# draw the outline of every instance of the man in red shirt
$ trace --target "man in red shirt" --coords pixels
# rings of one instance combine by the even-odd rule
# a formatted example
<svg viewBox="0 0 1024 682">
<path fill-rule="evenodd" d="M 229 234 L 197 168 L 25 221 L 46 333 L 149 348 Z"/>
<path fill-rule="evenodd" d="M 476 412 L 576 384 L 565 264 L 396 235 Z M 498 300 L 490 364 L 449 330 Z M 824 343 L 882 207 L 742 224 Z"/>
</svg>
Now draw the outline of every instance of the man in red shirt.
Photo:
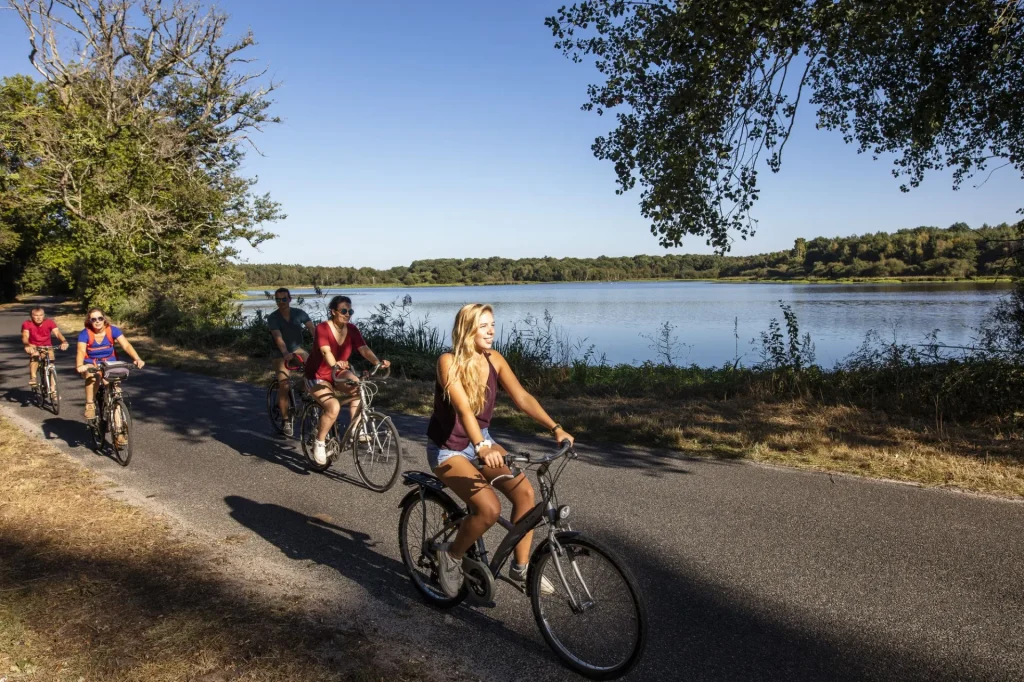
<svg viewBox="0 0 1024 682">
<path fill-rule="evenodd" d="M 30 356 L 30 388 L 35 389 L 39 355 L 37 347 L 41 346 L 46 347 L 52 346 L 51 336 L 55 334 L 60 342 L 60 349 L 63 351 L 68 349 L 68 342 L 52 320 L 47 318 L 42 307 L 36 307 L 31 310 L 30 319 L 25 321 L 21 328 L 22 342 L 26 351 Z M 49 352 L 50 359 L 53 360 L 53 353 L 52 348 Z"/>
</svg>

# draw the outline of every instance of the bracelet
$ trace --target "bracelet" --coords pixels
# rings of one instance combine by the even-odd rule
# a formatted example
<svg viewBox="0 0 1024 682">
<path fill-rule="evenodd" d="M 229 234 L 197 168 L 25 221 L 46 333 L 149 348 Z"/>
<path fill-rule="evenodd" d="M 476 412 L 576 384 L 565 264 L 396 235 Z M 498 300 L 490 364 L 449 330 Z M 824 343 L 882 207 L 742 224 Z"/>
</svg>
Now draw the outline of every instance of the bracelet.
<svg viewBox="0 0 1024 682">
<path fill-rule="evenodd" d="M 556 423 L 556 424 L 552 426 L 549 430 L 550 432 L 555 433 L 558 429 L 562 428 L 560 423 Z"/>
</svg>

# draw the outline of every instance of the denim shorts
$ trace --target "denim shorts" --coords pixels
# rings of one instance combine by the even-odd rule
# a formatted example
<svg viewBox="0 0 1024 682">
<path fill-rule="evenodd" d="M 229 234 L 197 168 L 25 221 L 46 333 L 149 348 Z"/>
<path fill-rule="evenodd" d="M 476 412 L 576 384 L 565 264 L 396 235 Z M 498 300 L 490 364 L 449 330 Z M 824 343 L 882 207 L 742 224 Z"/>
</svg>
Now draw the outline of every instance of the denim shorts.
<svg viewBox="0 0 1024 682">
<path fill-rule="evenodd" d="M 446 460 L 454 456 L 460 456 L 464 457 L 471 462 L 475 462 L 478 458 L 472 443 L 463 450 L 452 450 L 440 448 L 428 438 L 427 445 L 427 452 L 428 462 L 431 470 L 435 469 L 439 466 Z M 490 440 L 490 435 L 488 429 L 484 428 L 482 433 L 485 440 Z"/>
</svg>

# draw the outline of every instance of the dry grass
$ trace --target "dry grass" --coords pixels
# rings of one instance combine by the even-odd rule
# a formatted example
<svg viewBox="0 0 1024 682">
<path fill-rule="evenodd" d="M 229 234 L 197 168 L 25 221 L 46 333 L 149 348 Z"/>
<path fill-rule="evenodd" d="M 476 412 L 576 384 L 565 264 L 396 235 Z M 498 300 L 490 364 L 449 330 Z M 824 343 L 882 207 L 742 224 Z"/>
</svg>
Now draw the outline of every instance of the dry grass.
<svg viewBox="0 0 1024 682">
<path fill-rule="evenodd" d="M 370 680 L 430 680 L 428 673 L 409 662 L 396 660 L 398 648 L 356 628 L 310 621 L 300 595 L 270 595 L 238 580 L 231 584 L 216 566 L 225 560 L 207 547 L 176 536 L 161 519 L 106 496 L 96 478 L 65 457 L 0 417 L 0 678 L 79 682 L 107 682 L 192 680 L 198 682 Z"/>
<path fill-rule="evenodd" d="M 567 399 L 542 396 L 546 409 L 582 440 L 678 449 L 691 455 L 736 458 L 955 488 L 1010 497 L 1024 497 L 1024 444 L 1017 433 L 1004 434 L 997 427 L 936 425 L 908 418 L 895 419 L 885 413 L 858 408 L 773 399 L 735 398 L 727 400 L 661 400 L 577 395 Z M 220 353 L 199 353 L 133 334 L 132 340 L 148 362 L 239 380 L 265 383 L 271 376 L 266 362 Z M 377 399 L 380 407 L 405 413 L 428 415 L 432 409 L 432 383 L 417 381 L 392 381 Z M 535 433 L 538 427 L 503 399 L 496 412 L 498 423 L 522 432 Z"/>
<path fill-rule="evenodd" d="M 819 404 L 806 401 L 762 400 L 739 398 L 719 401 L 703 399 L 670 401 L 578 396 L 568 399 L 544 398 L 545 407 L 581 440 L 593 442 L 612 442 L 670 448 L 690 455 L 753 460 L 803 468 L 863 475 L 1010 497 L 1024 497 L 1024 443 L 1017 434 L 1005 435 L 986 427 L 944 426 L 940 432 L 934 425 L 907 418 L 894 419 L 885 413 L 852 407 Z M 424 382 L 398 382 L 381 395 L 380 405 L 406 412 L 428 415 L 432 407 L 432 385 Z M 523 432 L 540 433 L 531 419 L 516 411 L 508 400 L 501 400 L 496 411 L 496 422 Z"/>
</svg>

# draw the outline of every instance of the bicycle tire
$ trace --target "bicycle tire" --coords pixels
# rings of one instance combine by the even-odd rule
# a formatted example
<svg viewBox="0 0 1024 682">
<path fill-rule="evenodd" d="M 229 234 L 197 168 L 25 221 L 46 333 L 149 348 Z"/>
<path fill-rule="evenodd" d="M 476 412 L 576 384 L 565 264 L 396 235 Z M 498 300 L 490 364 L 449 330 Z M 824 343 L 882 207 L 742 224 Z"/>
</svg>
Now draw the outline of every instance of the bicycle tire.
<svg viewBox="0 0 1024 682">
<path fill-rule="evenodd" d="M 38 407 L 42 408 L 45 404 L 45 398 L 43 392 L 42 381 L 42 360 L 40 359 L 38 363 L 36 371 L 32 378 L 35 384 L 32 390 L 32 399 Z"/>
<path fill-rule="evenodd" d="M 313 445 L 315 440 L 322 408 L 314 401 L 305 403 L 300 420 L 299 437 L 303 454 L 307 461 L 307 465 L 316 472 L 323 472 L 330 468 L 333 460 L 330 456 L 325 464 L 318 464 L 313 457 Z M 332 428 L 328 435 L 328 445 L 330 446 L 332 441 L 337 442 L 336 428 Z"/>
<path fill-rule="evenodd" d="M 267 389 L 266 398 L 266 402 L 268 417 L 273 427 L 279 434 L 284 435 L 283 420 L 278 404 L 278 382 L 271 381 Z M 294 398 L 291 391 L 289 389 L 289 399 L 290 409 L 293 419 L 296 411 L 295 407 Z"/>
<path fill-rule="evenodd" d="M 363 483 L 371 490 L 378 492 L 384 492 L 390 489 L 398 478 L 401 464 L 402 448 L 400 436 L 390 417 L 377 411 L 369 410 L 364 412 L 358 425 L 358 432 L 353 434 L 351 448 L 356 470 Z M 359 436 L 365 433 L 369 440 L 361 444 Z"/>
<path fill-rule="evenodd" d="M 55 369 L 52 365 L 48 370 L 50 386 L 49 398 L 51 406 L 51 410 L 54 415 L 59 415 L 60 410 L 61 398 Z"/>
<path fill-rule="evenodd" d="M 111 417 L 108 421 L 108 429 L 110 433 L 115 461 L 125 468 L 130 463 L 133 452 L 133 445 L 131 437 L 132 427 L 131 414 L 124 402 L 117 398 L 111 407 Z M 124 445 L 118 445 L 118 435 L 124 435 Z M 114 411 L 120 412 L 120 420 L 114 418 Z M 116 425 L 119 420 L 121 424 L 120 429 Z"/>
<path fill-rule="evenodd" d="M 441 589 L 437 581 L 432 558 L 424 555 L 422 549 L 427 533 L 431 535 L 441 529 L 449 516 L 462 512 L 448 497 L 425 489 L 422 500 L 418 493 L 408 495 L 403 502 L 399 525 L 399 538 L 400 552 L 410 580 L 427 602 L 442 609 L 450 609 L 462 602 L 469 594 L 465 583 L 456 597 L 448 597 Z M 417 546 L 412 548 L 408 545 L 411 531 Z M 424 518 L 427 519 L 428 530 L 424 532 Z M 450 535 L 454 538 L 455 528 Z"/>
<path fill-rule="evenodd" d="M 565 587 L 555 565 L 555 548 L 550 544 L 543 545 L 529 570 L 530 598 L 536 622 L 545 640 L 564 664 L 583 676 L 597 680 L 615 679 L 628 673 L 639 660 L 646 646 L 648 631 L 647 611 L 636 587 L 637 583 L 629 570 L 602 544 L 583 535 L 558 538 L 564 554 L 561 560 L 563 573 L 577 595 L 587 594 L 590 606 L 580 614 L 573 610 Z M 615 583 L 623 592 L 593 608 L 599 598 L 609 595 Z M 620 605 L 631 612 L 623 619 L 614 617 L 615 605 Z M 572 626 L 562 626 L 563 614 L 579 621 Z M 615 648 L 610 639 L 626 639 L 625 646 Z M 549 594 L 544 594 L 543 578 L 549 581 Z M 585 619 L 588 613 L 595 616 L 603 622 Z M 598 569 L 599 563 L 604 573 L 603 577 Z"/>
</svg>

